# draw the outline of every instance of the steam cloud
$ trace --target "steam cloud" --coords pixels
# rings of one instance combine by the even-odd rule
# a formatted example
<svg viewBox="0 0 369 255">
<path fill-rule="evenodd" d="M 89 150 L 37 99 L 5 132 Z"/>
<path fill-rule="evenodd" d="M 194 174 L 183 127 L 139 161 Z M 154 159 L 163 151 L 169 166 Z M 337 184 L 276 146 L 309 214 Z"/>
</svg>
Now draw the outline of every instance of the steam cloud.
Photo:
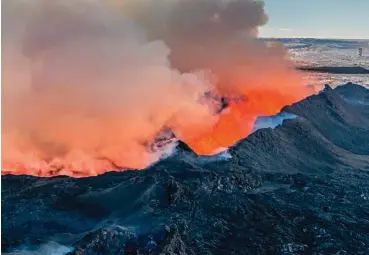
<svg viewBox="0 0 369 255">
<path fill-rule="evenodd" d="M 43 244 L 38 247 L 22 247 L 16 251 L 8 253 L 2 253 L 5 255 L 56 255 L 64 255 L 72 251 L 72 248 L 59 244 L 55 242 L 50 242 Z"/>
<path fill-rule="evenodd" d="M 271 116 L 258 116 L 254 124 L 253 132 L 254 132 L 260 129 L 267 128 L 273 128 L 273 129 L 280 125 L 282 125 L 284 120 L 295 119 L 297 116 L 291 113 L 285 112 L 280 112 L 279 114 Z"/>
<path fill-rule="evenodd" d="M 306 95 L 307 91 L 300 86 L 300 77 L 292 69 L 283 49 L 278 45 L 270 45 L 256 40 L 257 28 L 267 22 L 262 3 L 249 0 L 105 0 L 35 0 L 31 1 L 13 0 L 3 0 L 2 4 L 3 12 L 3 38 L 2 123 L 3 173 L 46 175 L 64 174 L 77 176 L 96 175 L 112 169 L 129 168 L 142 168 L 158 159 L 159 155 L 148 151 L 147 145 L 163 127 L 167 127 L 199 153 L 209 154 L 221 147 L 226 147 L 250 133 L 256 116 L 276 113 L 284 104 L 293 102 Z M 220 114 L 218 110 L 220 97 L 230 100 L 228 109 Z M 209 92 L 216 100 L 209 100 Z"/>
</svg>

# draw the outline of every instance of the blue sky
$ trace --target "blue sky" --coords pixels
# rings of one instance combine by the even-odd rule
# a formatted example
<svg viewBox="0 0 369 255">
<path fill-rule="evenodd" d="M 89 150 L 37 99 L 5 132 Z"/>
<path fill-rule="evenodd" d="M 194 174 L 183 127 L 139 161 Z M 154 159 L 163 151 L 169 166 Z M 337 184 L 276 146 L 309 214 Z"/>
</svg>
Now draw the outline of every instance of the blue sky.
<svg viewBox="0 0 369 255">
<path fill-rule="evenodd" d="M 369 0 L 264 0 L 265 4 L 265 10 L 269 17 L 268 23 L 260 29 L 260 36 L 265 37 L 306 37 L 329 38 L 356 39 L 369 39 Z"/>
</svg>

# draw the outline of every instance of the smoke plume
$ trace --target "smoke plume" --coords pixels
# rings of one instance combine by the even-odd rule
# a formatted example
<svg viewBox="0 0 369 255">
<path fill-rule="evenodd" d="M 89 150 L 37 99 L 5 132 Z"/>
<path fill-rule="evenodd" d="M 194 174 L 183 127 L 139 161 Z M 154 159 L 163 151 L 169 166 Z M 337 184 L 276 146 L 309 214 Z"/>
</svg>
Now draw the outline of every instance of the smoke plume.
<svg viewBox="0 0 369 255">
<path fill-rule="evenodd" d="M 2 123 L 3 173 L 24 173 L 44 176 L 62 174 L 78 176 L 95 175 L 112 169 L 142 168 L 158 159 L 159 155 L 148 150 L 147 146 L 164 127 L 169 128 L 199 154 L 211 154 L 223 147 L 227 147 L 251 133 L 256 116 L 275 114 L 285 105 L 304 97 L 309 92 L 302 87 L 299 74 L 295 72 L 282 47 L 257 40 L 257 29 L 267 21 L 262 3 L 249 0 L 78 0 L 35 0 L 31 1 L 13 0 L 3 0 L 2 4 L 3 12 L 3 32 Z"/>
</svg>

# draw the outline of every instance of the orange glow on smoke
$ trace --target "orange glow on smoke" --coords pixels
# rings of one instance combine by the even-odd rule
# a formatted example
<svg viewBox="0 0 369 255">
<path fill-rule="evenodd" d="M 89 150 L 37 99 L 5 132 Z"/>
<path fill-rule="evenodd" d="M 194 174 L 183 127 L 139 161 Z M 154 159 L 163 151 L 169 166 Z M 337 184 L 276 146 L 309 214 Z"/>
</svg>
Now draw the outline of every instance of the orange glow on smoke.
<svg viewBox="0 0 369 255">
<path fill-rule="evenodd" d="M 198 155 L 211 155 L 217 153 L 220 149 L 228 147 L 232 145 L 241 139 L 246 137 L 252 132 L 254 122 L 259 115 L 273 115 L 278 113 L 282 107 L 297 101 L 308 95 L 308 91 L 302 87 L 294 86 L 294 94 L 284 94 L 272 89 L 248 89 L 242 92 L 243 100 L 235 101 L 231 101 L 228 107 L 220 114 L 217 122 L 211 127 L 207 126 L 199 129 L 197 125 L 179 128 L 180 132 L 179 138 L 189 145 Z M 104 159 L 91 159 L 90 155 L 86 155 L 79 153 L 73 153 L 59 161 L 56 157 L 51 164 L 39 159 L 48 157 L 30 143 L 23 141 L 22 151 L 12 150 L 6 140 L 2 142 L 3 150 L 8 155 L 12 155 L 7 157 L 8 161 L 3 161 L 3 169 L 2 174 L 26 174 L 47 177 L 55 175 L 67 175 L 77 177 L 86 177 L 101 174 L 112 169 L 116 169 L 122 166 L 112 166 L 111 162 Z M 106 155 L 116 155 L 115 159 L 119 162 L 127 162 L 127 167 L 142 169 L 147 165 L 147 160 L 145 157 L 145 152 L 142 148 L 134 147 L 134 144 L 126 144 L 122 141 L 116 148 L 107 148 Z M 134 153 L 130 154 L 122 160 L 122 156 L 119 152 L 121 147 L 130 148 Z M 79 140 L 85 142 L 92 138 L 90 137 L 87 129 L 85 134 L 79 133 Z M 64 133 L 60 129 L 60 141 L 64 140 L 63 135 L 66 135 L 65 139 L 72 139 L 69 134 Z M 104 134 L 109 137 L 109 131 Z M 97 132 L 91 131 L 92 135 Z M 111 132 L 115 135 L 118 132 Z M 109 139 L 115 139 L 114 136 Z M 14 142 L 13 138 L 10 142 Z"/>
<path fill-rule="evenodd" d="M 148 148 L 164 126 L 170 128 L 177 138 L 185 142 L 198 154 L 213 154 L 247 136 L 252 132 L 254 122 L 257 116 L 276 114 L 284 106 L 304 98 L 310 93 L 302 84 L 300 74 L 295 71 L 282 45 L 257 39 L 258 28 L 267 22 L 262 2 L 247 0 L 228 1 L 218 0 L 140 1 L 136 0 L 108 1 L 123 3 L 122 9 L 109 6 L 102 0 L 95 1 L 65 0 L 41 0 L 33 1 L 9 0 L 2 3 L 4 17 L 2 39 L 2 174 L 25 174 L 41 176 L 67 175 L 77 177 L 98 175 L 112 170 L 133 169 L 142 169 L 171 152 L 169 145 L 160 151 Z"/>
<path fill-rule="evenodd" d="M 57 139 L 59 144 L 73 144 L 78 148 L 87 148 L 83 153 L 77 150 L 72 151 L 65 156 L 59 157 L 58 147 L 49 147 L 45 150 L 32 143 L 31 138 L 26 139 L 17 133 L 11 135 L 7 134 L 2 141 L 3 152 L 2 167 L 2 174 L 26 174 L 47 177 L 57 175 L 67 175 L 77 177 L 84 177 L 98 175 L 110 170 L 126 168 L 141 169 L 147 166 L 148 162 L 156 161 L 147 158 L 148 154 L 145 148 L 129 141 L 126 136 L 131 133 L 126 134 L 128 126 L 120 126 L 120 121 L 103 119 L 105 124 L 97 123 L 90 125 L 82 125 L 79 120 L 63 123 L 62 120 L 50 123 L 55 127 L 49 126 L 50 134 L 44 134 Z M 256 84 L 250 85 L 248 80 L 244 82 L 249 84 L 245 86 L 242 81 L 237 81 L 237 85 L 219 87 L 217 94 L 232 98 L 240 98 L 236 100 L 231 100 L 227 108 L 219 114 L 216 122 L 190 123 L 191 116 L 187 116 L 180 121 L 172 121 L 172 127 L 177 136 L 199 155 L 212 155 L 246 137 L 252 132 L 254 123 L 258 116 L 273 115 L 278 113 L 283 106 L 291 104 L 306 97 L 310 92 L 304 87 L 299 85 L 299 74 L 292 72 L 276 73 L 262 81 L 264 85 L 260 87 L 260 80 L 252 80 Z M 109 146 L 102 147 L 103 150 L 98 152 L 90 150 L 96 142 L 97 134 L 103 135 L 105 141 Z M 156 134 L 150 128 L 143 132 L 146 136 L 145 141 L 152 141 Z M 141 130 L 145 127 L 144 123 L 132 123 L 131 129 Z M 49 124 L 40 120 L 40 125 L 44 126 Z M 281 80 L 275 80 L 270 77 L 280 77 Z M 109 155 L 109 159 L 103 157 L 100 155 Z M 70 129 L 69 123 L 75 123 Z M 19 147 L 12 149 L 15 143 Z M 157 112 L 164 113 L 164 108 Z M 120 154 L 124 148 L 124 154 Z"/>
</svg>

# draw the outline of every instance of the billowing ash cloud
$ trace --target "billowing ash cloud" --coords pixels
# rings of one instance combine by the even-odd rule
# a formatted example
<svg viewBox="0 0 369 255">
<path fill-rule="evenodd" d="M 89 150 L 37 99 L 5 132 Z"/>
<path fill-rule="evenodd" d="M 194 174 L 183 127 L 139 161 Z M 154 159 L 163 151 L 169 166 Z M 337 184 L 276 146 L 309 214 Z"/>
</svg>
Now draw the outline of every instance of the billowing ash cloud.
<svg viewBox="0 0 369 255">
<path fill-rule="evenodd" d="M 253 54 L 249 50 L 251 46 L 256 47 L 250 39 L 254 39 L 257 33 L 257 27 L 266 23 L 267 19 L 263 7 L 263 3 L 250 0 L 201 0 L 197 1 L 191 0 L 148 0 L 130 0 L 126 1 L 112 0 L 106 0 L 111 4 L 117 6 L 125 16 L 128 16 L 146 29 L 148 36 L 152 39 L 163 39 L 171 50 L 171 61 L 174 66 L 184 71 L 192 70 L 198 68 L 210 68 L 214 71 L 223 71 L 225 67 L 240 65 L 241 62 L 246 63 L 251 60 Z"/>
<path fill-rule="evenodd" d="M 112 169 L 129 168 L 141 168 L 158 159 L 158 153 L 151 153 L 147 146 L 164 126 L 168 127 L 181 139 L 188 143 L 196 152 L 208 154 L 219 148 L 228 146 L 251 132 L 254 119 L 257 115 L 274 114 L 282 106 L 304 96 L 307 92 L 299 86 L 299 77 L 290 67 L 290 63 L 286 60 L 284 50 L 277 45 L 268 45 L 255 40 L 258 26 L 263 25 L 267 19 L 261 3 L 248 0 L 137 0 L 116 1 L 112 0 L 35 0 L 31 1 L 13 0 L 3 0 L 2 4 L 3 10 L 3 106 L 2 139 L 3 155 L 3 173 L 24 173 L 40 175 L 63 174 L 81 176 L 98 174 Z"/>
<path fill-rule="evenodd" d="M 168 45 L 171 50 L 169 58 L 174 67 L 184 72 L 202 70 L 210 70 L 210 74 L 215 87 L 214 92 L 229 99 L 229 110 L 223 112 L 215 126 L 203 134 L 190 128 L 175 132 L 181 139 L 186 141 L 196 152 L 203 154 L 212 154 L 219 148 L 229 146 L 252 132 L 253 124 L 257 116 L 276 114 L 285 105 L 300 99 L 308 93 L 306 88 L 302 88 L 299 74 L 292 70 L 292 64 L 288 59 L 285 51 L 280 44 L 266 43 L 256 39 L 258 27 L 266 23 L 267 19 L 262 2 L 250 0 L 160 0 L 131 0 L 125 1 L 105 0 L 110 4 L 120 10 L 124 17 L 129 17 L 146 30 L 150 39 L 162 39 Z"/>
</svg>

